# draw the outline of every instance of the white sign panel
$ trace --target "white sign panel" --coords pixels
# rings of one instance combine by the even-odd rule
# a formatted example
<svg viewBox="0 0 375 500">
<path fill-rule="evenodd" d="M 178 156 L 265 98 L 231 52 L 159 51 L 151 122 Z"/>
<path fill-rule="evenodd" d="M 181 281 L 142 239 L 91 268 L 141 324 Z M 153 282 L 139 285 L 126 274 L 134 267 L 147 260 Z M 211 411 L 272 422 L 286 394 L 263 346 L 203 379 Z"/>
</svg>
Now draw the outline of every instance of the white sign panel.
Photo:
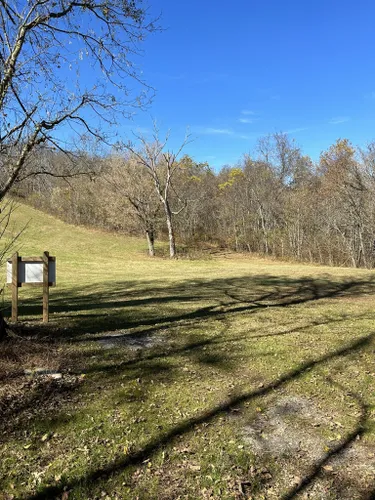
<svg viewBox="0 0 375 500">
<path fill-rule="evenodd" d="M 18 261 L 18 283 L 43 283 L 43 262 L 23 261 Z M 49 262 L 49 282 L 56 282 L 56 262 L 51 260 Z M 7 283 L 12 283 L 12 262 L 7 261 Z"/>
</svg>

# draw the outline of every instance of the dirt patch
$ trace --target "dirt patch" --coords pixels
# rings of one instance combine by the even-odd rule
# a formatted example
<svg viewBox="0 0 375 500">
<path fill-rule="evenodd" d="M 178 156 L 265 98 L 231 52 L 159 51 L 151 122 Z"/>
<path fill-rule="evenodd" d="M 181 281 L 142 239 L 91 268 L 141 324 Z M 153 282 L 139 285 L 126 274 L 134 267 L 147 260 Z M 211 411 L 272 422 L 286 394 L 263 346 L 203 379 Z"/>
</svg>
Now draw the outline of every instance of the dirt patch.
<svg viewBox="0 0 375 500">
<path fill-rule="evenodd" d="M 136 350 L 153 347 L 159 343 L 159 339 L 152 335 L 144 335 L 129 334 L 128 332 L 115 330 L 117 332 L 108 332 L 94 340 L 104 349 L 110 349 L 118 347 L 126 347 L 132 350 Z"/>
<path fill-rule="evenodd" d="M 255 454 L 261 455 L 270 453 L 279 458 L 283 456 L 289 456 L 293 453 L 306 453 L 311 458 L 319 458 L 324 447 L 324 441 L 318 431 L 319 427 L 327 423 L 327 419 L 315 405 L 312 401 L 301 397 L 293 396 L 291 397 L 284 397 L 279 400 L 264 413 L 260 413 L 256 420 L 249 425 L 245 427 L 245 439 L 251 446 Z M 307 435 L 305 430 L 306 423 L 312 428 Z"/>
<path fill-rule="evenodd" d="M 340 448 L 340 444 L 354 430 L 341 428 L 335 441 L 331 435 L 335 422 L 332 415 L 324 413 L 313 400 L 299 396 L 283 396 L 275 401 L 268 409 L 262 412 L 250 423 L 246 425 L 243 432 L 244 440 L 250 447 L 260 464 L 274 462 L 279 470 L 274 476 L 265 498 L 274 498 L 275 491 L 282 498 L 294 498 L 298 494 L 282 497 L 281 492 L 291 492 L 298 489 L 303 483 L 298 498 L 330 499 L 368 499 L 368 491 L 375 485 L 375 450 L 361 441 L 360 435 Z M 337 447 L 340 451 L 331 455 L 331 451 Z"/>
</svg>

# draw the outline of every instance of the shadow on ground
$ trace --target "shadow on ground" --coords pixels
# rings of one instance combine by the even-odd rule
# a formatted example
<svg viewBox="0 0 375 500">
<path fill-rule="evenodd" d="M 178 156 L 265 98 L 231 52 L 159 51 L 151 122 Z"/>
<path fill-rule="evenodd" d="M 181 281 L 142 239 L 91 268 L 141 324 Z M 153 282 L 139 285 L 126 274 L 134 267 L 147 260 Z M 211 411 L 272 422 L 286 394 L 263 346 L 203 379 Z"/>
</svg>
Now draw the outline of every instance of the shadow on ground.
<svg viewBox="0 0 375 500">
<path fill-rule="evenodd" d="M 164 433 L 151 440 L 139 450 L 121 459 L 117 460 L 61 486 L 47 486 L 41 489 L 39 493 L 29 498 L 36 499 L 47 499 L 60 494 L 67 489 L 73 491 L 75 487 L 94 483 L 99 480 L 104 481 L 132 466 L 141 465 L 160 449 L 174 443 L 178 437 L 188 433 L 199 425 L 211 423 L 221 415 L 228 413 L 232 408 L 241 406 L 248 402 L 272 392 L 285 386 L 292 381 L 297 379 L 307 372 L 336 358 L 340 358 L 359 353 L 364 349 L 368 348 L 375 339 L 375 333 L 371 333 L 341 348 L 301 364 L 296 368 L 280 376 L 261 388 L 242 393 L 230 398 L 198 415 L 184 420 Z M 308 487 L 322 471 L 322 467 L 334 457 L 341 453 L 365 432 L 368 418 L 368 406 L 358 394 L 352 394 L 360 409 L 360 414 L 356 426 L 334 446 L 317 462 L 312 464 L 310 472 L 304 476 L 298 484 L 280 497 L 286 500 L 291 500 Z"/>
<path fill-rule="evenodd" d="M 24 325 L 17 329 L 17 334 L 47 336 L 52 333 L 51 339 L 79 340 L 83 334 L 118 333 L 125 335 L 132 333 L 134 339 L 143 337 L 148 338 L 159 330 L 179 325 L 215 319 L 229 319 L 231 315 L 242 313 L 255 313 L 267 308 L 283 308 L 330 298 L 353 298 L 372 293 L 375 289 L 375 279 L 335 281 L 324 279 L 276 277 L 267 275 L 236 278 L 207 280 L 203 279 L 186 280 L 174 285 L 166 286 L 162 283 L 153 281 L 131 282 L 113 282 L 56 292 L 50 303 L 52 315 L 52 324 L 45 326 L 39 323 Z M 31 300 L 22 306 L 20 313 L 26 317 L 40 314 L 40 305 L 38 300 Z"/>
<path fill-rule="evenodd" d="M 328 325 L 347 320 L 346 316 L 309 321 L 303 326 L 287 325 L 284 330 L 270 333 L 249 329 L 233 336 L 223 335 L 230 327 L 231 318 L 235 315 L 246 317 L 268 309 L 289 308 L 326 299 L 351 299 L 373 293 L 375 288 L 375 280 L 352 280 L 338 281 L 306 278 L 294 279 L 264 275 L 238 278 L 207 280 L 187 280 L 176 285 L 166 286 L 159 282 L 120 282 L 58 292 L 51 302 L 51 308 L 55 315 L 52 324 L 46 327 L 33 324 L 22 325 L 16 329 L 17 334 L 53 343 L 85 344 L 89 340 L 97 341 L 91 351 L 72 354 L 71 367 L 77 366 L 77 373 L 99 373 L 109 384 L 120 375 L 126 380 L 143 379 L 142 388 L 124 396 L 133 401 L 145 402 L 154 383 L 172 384 L 178 380 L 178 371 L 174 365 L 168 363 L 168 358 L 178 355 L 194 361 L 198 365 L 210 366 L 224 371 L 234 369 L 240 349 L 229 349 L 236 342 L 286 335 L 319 325 Z M 180 437 L 187 434 L 198 426 L 215 421 L 218 417 L 261 397 L 266 396 L 298 379 L 308 372 L 335 360 L 357 355 L 370 347 L 375 338 L 374 332 L 320 355 L 315 354 L 255 390 L 250 382 L 249 388 L 189 418 L 182 418 L 179 423 L 161 431 L 141 448 L 103 466 L 57 486 L 43 485 L 33 499 L 52 498 L 79 487 L 106 480 L 132 467 L 141 465 L 159 450 L 171 445 Z M 284 500 L 295 498 L 314 482 L 329 461 L 340 454 L 365 432 L 369 416 L 368 405 L 359 394 L 352 394 L 360 413 L 356 426 L 316 462 L 297 484 L 284 493 Z M 98 356 L 108 341 L 114 343 L 107 351 L 103 361 L 81 367 L 81 356 Z M 134 354 L 121 361 L 111 349 L 122 342 L 125 347 L 135 347 Z M 22 412 L 35 403 L 32 393 L 29 398 L 14 407 L 15 412 Z M 30 316 L 37 313 L 36 303 L 30 302 L 21 312 Z M 202 334 L 213 320 L 219 324 L 217 333 Z M 145 342 L 150 342 L 151 350 L 142 350 Z M 180 328 L 184 329 L 183 340 L 178 336 Z M 267 352 L 257 352 L 259 356 L 269 356 Z M 26 423 L 20 420 L 17 425 L 22 428 Z M 167 342 L 157 342 L 161 337 Z M 169 342 L 176 338 L 178 343 Z"/>
</svg>

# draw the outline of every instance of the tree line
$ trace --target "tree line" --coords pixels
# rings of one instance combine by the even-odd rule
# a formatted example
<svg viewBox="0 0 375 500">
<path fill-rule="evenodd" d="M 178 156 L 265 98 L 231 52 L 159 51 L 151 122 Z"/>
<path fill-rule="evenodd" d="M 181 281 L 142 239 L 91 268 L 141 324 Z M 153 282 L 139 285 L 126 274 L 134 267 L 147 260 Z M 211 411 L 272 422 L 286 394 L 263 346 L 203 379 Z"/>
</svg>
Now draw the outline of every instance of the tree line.
<svg viewBox="0 0 375 500">
<path fill-rule="evenodd" d="M 57 172 L 66 172 L 70 158 L 59 152 L 41 146 L 34 156 L 34 163 L 53 165 L 55 176 L 28 176 L 15 188 L 15 193 L 34 206 L 55 214 L 68 222 L 100 227 L 129 234 L 145 234 L 150 256 L 155 255 L 155 238 L 169 238 L 170 257 L 176 256 L 176 241 L 184 248 L 198 248 L 214 246 L 278 258 L 339 266 L 373 268 L 375 263 L 375 142 L 362 149 L 356 148 L 346 139 L 340 139 L 320 155 L 318 162 L 305 155 L 292 139 L 285 133 L 275 133 L 259 139 L 253 153 L 244 155 L 235 165 L 227 165 L 217 172 L 206 163 L 197 163 L 189 155 L 183 155 L 184 140 L 179 151 L 174 153 L 168 150 L 167 138 L 161 141 L 156 133 L 150 141 L 138 136 L 137 146 L 128 143 L 108 154 L 95 157 L 87 153 L 79 156 L 80 169 L 86 169 L 86 175 L 67 178 Z"/>
</svg>

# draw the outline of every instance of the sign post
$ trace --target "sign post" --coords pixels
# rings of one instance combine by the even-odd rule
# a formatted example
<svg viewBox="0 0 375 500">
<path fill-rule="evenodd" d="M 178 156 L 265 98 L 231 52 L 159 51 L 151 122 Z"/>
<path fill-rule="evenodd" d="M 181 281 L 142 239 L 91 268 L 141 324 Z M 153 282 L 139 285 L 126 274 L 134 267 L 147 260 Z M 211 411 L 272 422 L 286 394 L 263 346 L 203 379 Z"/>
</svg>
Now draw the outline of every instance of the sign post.
<svg viewBox="0 0 375 500">
<path fill-rule="evenodd" d="M 49 322 L 49 287 L 56 285 L 56 258 L 49 256 L 49 252 L 45 251 L 42 257 L 20 257 L 17 251 L 7 262 L 7 284 L 12 287 L 12 309 L 11 318 L 13 322 L 18 322 L 18 288 L 22 286 L 39 286 L 43 287 L 43 322 Z"/>
<path fill-rule="evenodd" d="M 17 322 L 18 320 L 18 264 L 19 260 L 18 256 L 18 252 L 17 252 L 13 255 L 12 260 L 12 311 L 11 318 L 13 322 Z"/>
<path fill-rule="evenodd" d="M 43 322 L 48 322 L 49 320 L 49 252 L 45 251 L 43 254 Z"/>
</svg>

